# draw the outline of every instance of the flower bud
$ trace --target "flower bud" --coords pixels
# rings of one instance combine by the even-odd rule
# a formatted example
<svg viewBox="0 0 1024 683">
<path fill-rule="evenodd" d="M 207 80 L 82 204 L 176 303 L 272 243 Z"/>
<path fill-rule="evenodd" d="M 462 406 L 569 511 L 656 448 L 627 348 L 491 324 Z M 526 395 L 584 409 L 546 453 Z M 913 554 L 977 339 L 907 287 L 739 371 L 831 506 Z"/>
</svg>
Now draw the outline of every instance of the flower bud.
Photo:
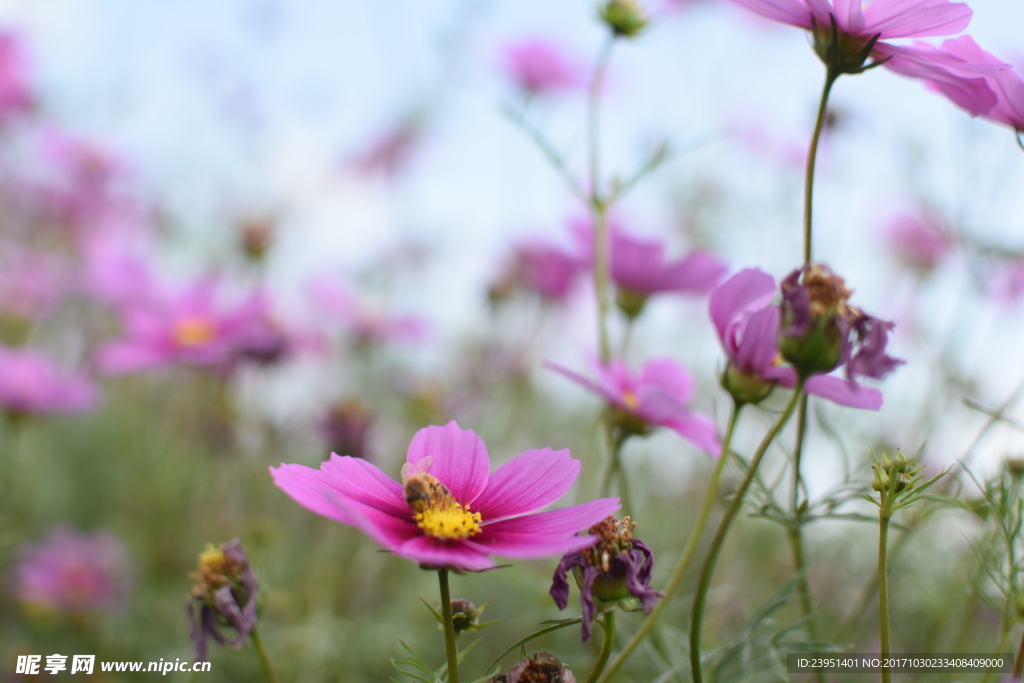
<svg viewBox="0 0 1024 683">
<path fill-rule="evenodd" d="M 243 221 L 240 226 L 242 250 L 247 257 L 254 261 L 261 261 L 272 245 L 275 235 L 275 227 L 273 221 L 266 217 L 260 218 L 251 218 Z"/>
<path fill-rule="evenodd" d="M 774 387 L 775 382 L 744 373 L 730 363 L 721 377 L 721 385 L 734 399 L 738 404 L 756 404 L 768 396 Z"/>
<path fill-rule="evenodd" d="M 616 304 L 619 309 L 631 322 L 637 318 L 642 312 L 648 298 L 649 297 L 645 294 L 621 287 L 618 287 L 616 294 Z"/>
<path fill-rule="evenodd" d="M 813 42 L 815 51 L 829 69 L 836 74 L 858 74 L 872 66 L 864 66 L 871 54 L 878 37 L 867 38 L 863 36 L 850 34 L 839 29 L 834 16 L 830 16 L 831 22 L 827 25 L 812 23 Z"/>
<path fill-rule="evenodd" d="M 891 461 L 884 453 L 879 467 L 872 466 L 874 473 L 872 484 L 872 490 L 889 492 L 892 477 L 896 477 L 895 492 L 900 494 L 913 486 L 915 476 L 921 469 L 914 460 L 908 459 L 897 449 L 897 457 Z"/>
<path fill-rule="evenodd" d="M 1007 457 L 1004 463 L 1005 469 L 1010 476 L 1018 480 L 1024 477 L 1024 458 L 1020 457 Z"/>
<path fill-rule="evenodd" d="M 477 608 L 471 601 L 462 599 L 456 599 L 451 601 L 452 618 L 454 629 L 457 634 L 464 631 L 471 631 L 480 628 L 478 618 L 485 609 L 486 605 Z"/>
<path fill-rule="evenodd" d="M 599 13 L 600 18 L 613 32 L 616 36 L 635 37 L 646 27 L 649 22 L 646 13 L 640 5 L 633 0 L 609 0 L 601 6 Z"/>
</svg>

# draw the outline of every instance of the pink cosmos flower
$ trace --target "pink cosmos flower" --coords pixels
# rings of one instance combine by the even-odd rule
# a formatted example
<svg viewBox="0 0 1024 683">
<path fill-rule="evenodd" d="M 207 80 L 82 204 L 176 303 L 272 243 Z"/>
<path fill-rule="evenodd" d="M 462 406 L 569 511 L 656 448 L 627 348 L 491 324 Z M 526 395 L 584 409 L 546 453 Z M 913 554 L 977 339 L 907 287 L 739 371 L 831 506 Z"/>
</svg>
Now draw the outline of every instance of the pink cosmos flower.
<svg viewBox="0 0 1024 683">
<path fill-rule="evenodd" d="M 598 537 L 574 535 L 594 524 L 619 507 L 618 499 L 610 498 L 561 509 L 536 513 L 565 495 L 577 476 L 581 465 L 565 450 L 537 449 L 526 452 L 492 472 L 485 444 L 473 431 L 463 430 L 453 421 L 443 427 L 433 426 L 419 430 L 409 447 L 401 484 L 365 460 L 334 455 L 317 470 L 293 463 L 270 469 L 276 485 L 301 505 L 318 514 L 361 530 L 389 551 L 428 566 L 480 571 L 496 566 L 490 554 L 516 559 L 531 559 L 559 555 L 593 545 Z"/>
<path fill-rule="evenodd" d="M 731 366 L 745 376 L 790 387 L 795 385 L 796 373 L 793 368 L 782 365 L 778 346 L 780 319 L 779 307 L 773 303 L 778 290 L 773 276 L 756 269 L 744 269 L 731 277 L 712 293 L 709 302 L 710 315 L 715 326 Z M 876 410 L 882 406 L 882 395 L 879 391 L 840 377 L 816 375 L 807 380 L 805 387 L 807 393 L 817 395 L 844 406 Z"/>
<path fill-rule="evenodd" d="M 12 415 L 37 415 L 82 413 L 94 409 L 98 400 L 98 391 L 93 382 L 82 376 L 62 373 L 51 359 L 37 351 L 26 349 L 12 350 L 0 347 L 0 409 Z"/>
<path fill-rule="evenodd" d="M 34 96 L 29 81 L 26 54 L 20 39 L 17 35 L 7 31 L 0 31 L 0 121 L 6 121 L 14 115 L 31 111 L 34 105 Z"/>
<path fill-rule="evenodd" d="M 644 434 L 653 426 L 667 427 L 708 454 L 718 456 L 722 450 L 712 418 L 705 414 L 691 411 L 686 407 L 694 392 L 694 379 L 684 367 L 670 358 L 651 359 L 635 374 L 622 362 L 612 361 L 606 366 L 595 360 L 591 362 L 598 379 L 594 381 L 553 362 L 546 366 L 601 397 L 636 425 L 627 425 L 633 433 Z"/>
<path fill-rule="evenodd" d="M 238 354 L 267 338 L 268 302 L 263 293 L 255 292 L 236 304 L 224 305 L 214 280 L 206 279 L 175 292 L 156 292 L 150 301 L 134 301 L 125 306 L 122 312 L 125 335 L 123 339 L 108 344 L 100 350 L 99 364 L 104 373 L 119 374 L 142 371 L 177 363 L 208 367 L 223 367 L 237 359 Z"/>
<path fill-rule="evenodd" d="M 610 230 L 610 276 L 618 287 L 640 296 L 648 296 L 655 293 L 672 292 L 706 293 L 712 290 L 727 270 L 726 265 L 712 253 L 701 250 L 693 250 L 684 257 L 670 261 L 666 260 L 663 242 L 634 236 L 620 226 L 613 223 Z M 594 259 L 593 229 L 589 221 L 577 221 L 572 222 L 570 227 L 580 249 L 582 261 L 592 266 Z"/>
<path fill-rule="evenodd" d="M 347 325 L 360 341 L 416 341 L 425 336 L 427 329 L 426 322 L 419 317 L 391 315 L 385 312 L 372 309 L 360 303 L 352 293 L 332 278 L 328 277 L 319 277 L 310 281 L 308 287 L 310 295 L 321 311 Z"/>
<path fill-rule="evenodd" d="M 79 533 L 66 526 L 60 526 L 53 529 L 41 543 L 22 548 L 21 559 L 14 570 L 13 593 L 21 603 L 74 613 L 85 613 L 122 608 L 132 588 L 134 572 L 128 551 L 117 537 L 107 532 Z"/>
<path fill-rule="evenodd" d="M 928 272 L 954 248 L 949 230 L 938 216 L 926 209 L 920 208 L 913 210 L 903 211 L 892 216 L 881 225 L 881 237 L 899 258 L 911 267 Z"/>
<path fill-rule="evenodd" d="M 519 88 L 530 95 L 542 95 L 577 89 L 584 83 L 584 77 L 581 69 L 569 61 L 559 46 L 553 42 L 540 38 L 530 38 L 506 46 L 503 55 L 503 65 L 506 72 Z"/>
<path fill-rule="evenodd" d="M 583 266 L 578 258 L 566 250 L 542 240 L 529 240 L 515 246 L 512 261 L 507 273 L 496 287 L 507 286 L 518 286 L 537 293 L 541 298 L 550 301 L 564 301 L 570 293 Z"/>
</svg>

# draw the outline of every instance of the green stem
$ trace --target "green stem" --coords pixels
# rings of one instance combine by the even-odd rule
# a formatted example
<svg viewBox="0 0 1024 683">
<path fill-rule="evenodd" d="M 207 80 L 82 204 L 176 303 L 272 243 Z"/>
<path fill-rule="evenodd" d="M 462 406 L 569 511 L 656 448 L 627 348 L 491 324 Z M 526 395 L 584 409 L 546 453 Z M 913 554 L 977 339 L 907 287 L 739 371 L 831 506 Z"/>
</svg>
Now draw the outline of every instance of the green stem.
<svg viewBox="0 0 1024 683">
<path fill-rule="evenodd" d="M 612 649 L 614 645 L 615 635 L 615 613 L 614 608 L 603 614 L 602 627 L 604 632 L 602 646 L 598 659 L 587 680 L 587 683 L 596 683 L 599 679 L 609 658 Z"/>
<path fill-rule="evenodd" d="M 598 324 L 600 356 L 602 363 L 607 363 L 611 356 L 609 339 L 607 327 L 609 263 L 607 225 L 607 206 L 601 192 L 600 171 L 600 137 L 599 133 L 600 113 L 600 98 L 606 71 L 615 39 L 613 33 L 602 46 L 595 67 L 590 88 L 588 108 L 589 147 L 590 167 L 590 187 L 589 200 L 593 214 L 594 232 L 594 280 L 598 310 Z"/>
<path fill-rule="evenodd" d="M 886 510 L 883 501 L 883 506 L 880 511 L 879 553 L 878 560 L 878 582 L 880 621 L 880 638 L 881 656 L 884 661 L 889 655 L 890 650 L 889 637 L 889 612 L 887 574 L 887 539 L 890 516 L 890 512 Z M 881 674 L 883 683 L 890 683 L 890 668 L 883 665 Z"/>
<path fill-rule="evenodd" d="M 804 264 L 810 264 L 812 251 L 812 224 L 813 190 L 817 152 L 821 133 L 823 128 L 829 94 L 834 83 L 840 74 L 832 68 L 828 68 L 820 102 L 815 126 L 808 153 L 805 178 L 804 219 Z"/>
<path fill-rule="evenodd" d="M 601 485 L 601 497 L 607 497 L 611 494 L 612 482 L 618 479 L 618 492 L 621 499 L 622 509 L 621 516 L 629 516 L 633 510 L 630 497 L 628 483 L 625 471 L 620 459 L 621 448 L 625 441 L 625 437 L 616 434 L 611 424 L 612 420 L 610 414 L 606 414 L 602 419 L 608 457 L 608 464 Z"/>
<path fill-rule="evenodd" d="M 1024 635 L 1022 635 L 1022 639 L 1018 649 L 1016 657 L 1014 661 L 1013 678 L 1019 681 L 1024 673 Z"/>
<path fill-rule="evenodd" d="M 458 656 L 457 643 L 453 620 L 448 577 L 449 573 L 447 568 L 438 569 L 442 613 L 446 646 L 446 651 L 448 666 L 448 683 L 458 683 L 459 679 L 458 672 Z"/>
<path fill-rule="evenodd" d="M 263 641 L 259 632 L 258 627 L 254 627 L 250 634 L 251 639 L 256 650 L 264 677 L 268 683 L 277 683 L 277 679 L 265 648 Z"/>
<path fill-rule="evenodd" d="M 754 478 L 758 467 L 769 446 L 788 421 L 795 409 L 800 396 L 803 392 L 804 379 L 800 378 L 796 384 L 794 393 L 781 416 L 765 435 L 751 460 L 744 478 L 736 492 L 716 532 L 701 571 L 692 611 L 690 635 L 690 658 L 693 683 L 703 683 L 700 656 L 700 635 L 706 598 L 718 556 L 732 522 L 742 506 L 744 498 Z"/>
<path fill-rule="evenodd" d="M 641 624 L 639 628 L 612 661 L 598 683 L 604 683 L 621 667 L 629 656 L 652 630 L 657 620 L 677 590 L 695 552 L 717 497 L 719 482 L 730 453 L 730 446 L 742 405 L 734 404 L 722 446 L 721 453 L 709 483 L 697 521 L 664 589 L 664 596 Z"/>
</svg>

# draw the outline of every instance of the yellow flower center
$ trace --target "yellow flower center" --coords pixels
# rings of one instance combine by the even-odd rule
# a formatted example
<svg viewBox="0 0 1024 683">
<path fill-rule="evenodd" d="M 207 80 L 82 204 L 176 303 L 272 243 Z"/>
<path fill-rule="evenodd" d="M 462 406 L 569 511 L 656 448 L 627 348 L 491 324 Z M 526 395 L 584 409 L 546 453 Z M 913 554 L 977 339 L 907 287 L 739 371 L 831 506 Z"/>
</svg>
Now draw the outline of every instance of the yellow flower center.
<svg viewBox="0 0 1024 683">
<path fill-rule="evenodd" d="M 480 532 L 481 513 L 470 513 L 469 509 L 451 499 L 446 499 L 430 505 L 423 510 L 414 514 L 413 518 L 416 523 L 427 535 L 445 540 L 455 540 L 467 538 Z"/>
<path fill-rule="evenodd" d="M 622 392 L 622 399 L 626 406 L 632 411 L 636 411 L 639 405 L 637 395 L 632 391 L 627 390 Z"/>
<path fill-rule="evenodd" d="M 173 334 L 174 339 L 180 346 L 191 347 L 203 345 L 211 340 L 215 334 L 214 328 L 208 321 L 201 317 L 192 316 L 184 318 L 176 323 Z"/>
</svg>

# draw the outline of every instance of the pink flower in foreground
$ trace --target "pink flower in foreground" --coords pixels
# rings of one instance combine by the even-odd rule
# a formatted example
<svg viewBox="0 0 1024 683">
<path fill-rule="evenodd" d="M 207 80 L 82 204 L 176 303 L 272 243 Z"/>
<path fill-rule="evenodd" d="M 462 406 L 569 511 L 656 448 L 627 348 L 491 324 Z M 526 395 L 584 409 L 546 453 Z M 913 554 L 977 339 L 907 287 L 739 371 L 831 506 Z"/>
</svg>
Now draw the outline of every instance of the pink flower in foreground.
<svg viewBox="0 0 1024 683">
<path fill-rule="evenodd" d="M 686 407 L 694 392 L 694 380 L 688 371 L 676 361 L 667 358 L 651 359 L 635 374 L 622 362 L 612 361 L 606 366 L 592 362 L 598 380 L 593 381 L 560 365 L 548 363 L 547 367 L 559 373 L 601 397 L 619 412 L 619 424 L 627 433 L 646 434 L 653 426 L 667 427 L 709 454 L 716 456 L 721 452 L 721 446 L 713 420 L 708 415 L 690 410 Z"/>
<path fill-rule="evenodd" d="M 797 372 L 791 367 L 782 365 L 778 345 L 780 318 L 779 307 L 774 302 L 778 290 L 774 279 L 768 274 L 756 269 L 745 269 L 731 277 L 712 293 L 709 304 L 711 317 L 730 363 L 723 381 L 734 395 L 744 390 L 752 394 L 751 403 L 767 395 L 774 383 L 789 387 L 795 386 Z M 882 395 L 879 391 L 840 377 L 816 375 L 807 380 L 805 387 L 807 393 L 817 395 L 844 406 L 876 410 L 882 406 Z M 758 392 L 756 384 L 763 382 L 763 392 Z"/>
<path fill-rule="evenodd" d="M 580 68 L 569 61 L 557 44 L 543 39 L 535 38 L 521 41 L 505 46 L 503 60 L 504 69 L 517 86 L 530 95 L 541 95 L 576 89 L 582 86 L 584 78 Z"/>
<path fill-rule="evenodd" d="M 14 571 L 13 592 L 16 599 L 25 604 L 74 613 L 85 613 L 122 607 L 133 585 L 133 567 L 127 550 L 117 537 L 107 532 L 79 533 L 67 527 L 61 526 L 53 529 L 43 542 L 22 548 L 21 559 Z"/>
<path fill-rule="evenodd" d="M 357 527 L 389 551 L 428 566 L 480 572 L 495 566 L 490 554 L 516 559 L 531 559 L 560 555 L 595 544 L 597 536 L 575 536 L 578 531 L 590 527 L 619 507 L 618 499 L 609 498 L 561 509 L 536 513 L 565 495 L 577 477 L 581 465 L 565 450 L 537 449 L 526 452 L 492 472 L 485 444 L 473 431 L 463 430 L 453 421 L 443 427 L 433 426 L 419 430 L 409 447 L 401 484 L 365 460 L 334 455 L 317 470 L 293 463 L 270 469 L 276 485 L 306 509 L 344 524 Z"/>
<path fill-rule="evenodd" d="M 351 292 L 333 279 L 326 277 L 318 277 L 309 282 L 309 292 L 319 309 L 349 327 L 358 340 L 379 342 L 386 341 L 415 341 L 420 339 L 426 334 L 427 328 L 426 322 L 419 317 L 391 315 L 385 312 L 372 309 L 360 303 Z"/>
<path fill-rule="evenodd" d="M 123 308 L 122 317 L 125 330 L 123 339 L 109 343 L 100 350 L 99 365 L 106 373 L 117 374 L 143 371 L 177 363 L 208 367 L 222 367 L 237 359 L 237 355 L 267 338 L 267 299 L 258 292 L 233 305 L 222 304 L 214 280 L 203 280 L 177 292 L 156 294 L 151 301 L 133 301 Z"/>
<path fill-rule="evenodd" d="M 890 217 L 881 227 L 881 237 L 899 258 L 911 267 L 924 271 L 928 271 L 935 267 L 953 248 L 952 237 L 948 229 L 938 216 L 925 209 L 917 209 L 910 211 L 904 211 Z"/>
<path fill-rule="evenodd" d="M 36 415 L 63 414 L 87 412 L 95 408 L 98 400 L 98 389 L 90 380 L 82 376 L 65 374 L 61 372 L 52 360 L 42 353 L 29 349 L 11 350 L 0 347 L 0 409 L 12 415 Z"/>
</svg>

